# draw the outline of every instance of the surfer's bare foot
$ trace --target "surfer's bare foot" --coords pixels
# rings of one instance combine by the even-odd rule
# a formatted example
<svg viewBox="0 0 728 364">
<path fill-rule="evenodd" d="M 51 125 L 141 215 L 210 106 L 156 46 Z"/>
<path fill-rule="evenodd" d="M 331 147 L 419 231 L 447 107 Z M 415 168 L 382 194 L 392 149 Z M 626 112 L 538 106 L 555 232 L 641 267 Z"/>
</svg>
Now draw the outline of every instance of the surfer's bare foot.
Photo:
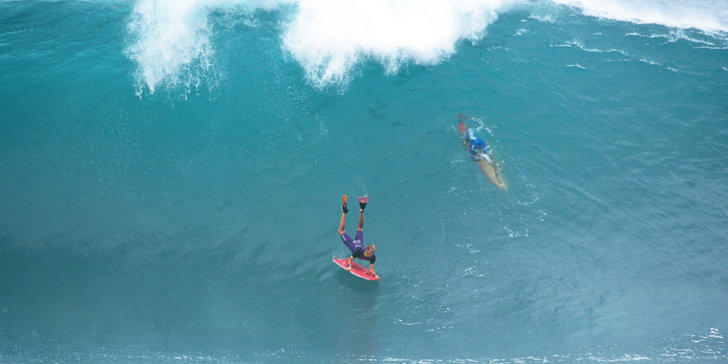
<svg viewBox="0 0 728 364">
<path fill-rule="evenodd" d="M 347 196 L 345 195 L 343 195 L 343 201 L 341 209 L 344 214 L 348 213 L 347 202 Z"/>
</svg>

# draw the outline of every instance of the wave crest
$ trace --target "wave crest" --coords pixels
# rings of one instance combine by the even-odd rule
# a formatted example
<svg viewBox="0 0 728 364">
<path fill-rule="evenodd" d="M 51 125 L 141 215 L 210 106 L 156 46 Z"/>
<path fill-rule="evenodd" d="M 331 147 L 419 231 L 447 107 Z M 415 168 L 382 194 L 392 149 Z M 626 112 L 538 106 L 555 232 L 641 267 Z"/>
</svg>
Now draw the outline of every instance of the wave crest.
<svg viewBox="0 0 728 364">
<path fill-rule="evenodd" d="M 585 15 L 630 22 L 648 24 L 660 24 L 668 27 L 688 29 L 692 28 L 711 33 L 728 33 L 728 7 L 724 1 L 708 0 L 683 1 L 665 0 L 604 0 L 598 1 L 576 0 L 551 0 L 558 4 L 580 8 Z"/>
<path fill-rule="evenodd" d="M 210 13 L 223 8 L 244 9 L 245 13 L 257 10 L 271 11 L 285 5 L 293 10 L 288 21 L 283 24 L 282 46 L 304 69 L 309 80 L 316 86 L 324 87 L 330 84 L 346 84 L 351 70 L 358 62 L 371 59 L 382 64 L 388 74 L 395 74 L 401 65 L 407 62 L 425 65 L 437 64 L 453 54 L 456 42 L 462 39 L 477 41 L 485 34 L 485 28 L 497 18 L 497 12 L 515 0 L 480 0 L 431 2 L 425 6 L 418 0 L 361 0 L 335 1 L 331 0 L 265 1 L 137 0 L 128 27 L 131 43 L 126 50 L 127 56 L 137 64 L 137 94 L 147 88 L 151 94 L 160 86 L 198 86 L 205 76 L 213 73 L 214 48 L 210 41 L 212 31 L 208 21 Z"/>
<path fill-rule="evenodd" d="M 405 61 L 423 65 L 437 64 L 455 53 L 455 43 L 462 39 L 476 41 L 484 35 L 486 27 L 497 18 L 497 12 L 513 2 L 505 0 L 487 1 L 449 1 L 431 2 L 425 6 L 418 0 L 386 1 L 366 0 L 334 1 L 303 0 L 298 2 L 298 11 L 284 31 L 283 46 L 305 70 L 309 79 L 316 85 L 321 87 L 333 83 L 346 83 L 348 74 L 354 65 L 363 60 L 372 59 L 382 64 L 388 74 L 395 74 Z"/>
<path fill-rule="evenodd" d="M 210 41 L 213 31 L 208 18 L 218 10 L 251 14 L 257 11 L 279 11 L 285 18 L 281 23 L 281 38 L 283 51 L 288 54 L 303 68 L 307 78 L 313 85 L 321 88 L 333 84 L 346 85 L 354 67 L 360 63 L 372 60 L 382 65 L 387 74 L 396 74 L 403 64 L 433 65 L 444 61 L 455 53 L 457 42 L 461 40 L 477 41 L 485 35 L 487 26 L 494 22 L 499 14 L 518 4 L 524 4 L 528 8 L 550 7 L 554 4 L 580 8 L 585 15 L 642 23 L 651 23 L 680 28 L 696 28 L 703 31 L 728 32 L 728 8 L 713 0 L 700 0 L 689 2 L 675 2 L 667 0 L 607 0 L 596 2 L 577 0 L 528 1 L 522 0 L 440 0 L 423 3 L 417 0 L 137 0 L 128 27 L 131 41 L 125 52 L 136 64 L 137 95 L 148 89 L 151 94 L 161 86 L 197 87 L 209 78 L 216 79 L 214 68 L 214 47 Z"/>
<path fill-rule="evenodd" d="M 141 94 L 145 85 L 152 94 L 159 85 L 183 85 L 187 87 L 200 85 L 203 75 L 212 69 L 214 49 L 210 42 L 211 31 L 207 21 L 208 9 L 198 1 L 179 1 L 141 0 L 136 3 L 128 28 L 133 43 L 126 50 L 127 56 L 137 64 L 137 94 Z"/>
</svg>

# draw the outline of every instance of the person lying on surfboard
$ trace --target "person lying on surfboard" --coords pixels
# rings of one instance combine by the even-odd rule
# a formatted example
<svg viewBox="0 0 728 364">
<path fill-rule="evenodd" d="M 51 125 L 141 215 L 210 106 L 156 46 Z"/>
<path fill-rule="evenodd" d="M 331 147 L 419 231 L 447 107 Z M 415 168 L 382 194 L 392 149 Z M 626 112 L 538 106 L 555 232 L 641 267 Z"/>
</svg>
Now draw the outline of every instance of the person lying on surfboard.
<svg viewBox="0 0 728 364">
<path fill-rule="evenodd" d="M 469 127 L 465 135 L 467 139 L 470 146 L 470 153 L 475 158 L 483 157 L 488 163 L 493 163 L 491 157 L 492 152 L 490 148 L 483 139 L 475 135 L 474 131 Z"/>
<path fill-rule="evenodd" d="M 347 202 L 347 196 L 343 194 L 343 203 L 341 209 L 342 213 L 338 233 L 345 245 L 353 252 L 347 261 L 347 270 L 351 270 L 351 263 L 354 258 L 370 261 L 369 270 L 378 280 L 379 278 L 374 269 L 374 264 L 376 259 L 375 254 L 376 248 L 374 244 L 369 244 L 364 249 L 363 240 L 363 213 L 368 201 L 368 196 L 362 197 L 359 198 L 360 212 L 358 227 L 355 239 L 353 239 L 345 232 L 346 218 L 346 214 L 348 213 Z"/>
</svg>

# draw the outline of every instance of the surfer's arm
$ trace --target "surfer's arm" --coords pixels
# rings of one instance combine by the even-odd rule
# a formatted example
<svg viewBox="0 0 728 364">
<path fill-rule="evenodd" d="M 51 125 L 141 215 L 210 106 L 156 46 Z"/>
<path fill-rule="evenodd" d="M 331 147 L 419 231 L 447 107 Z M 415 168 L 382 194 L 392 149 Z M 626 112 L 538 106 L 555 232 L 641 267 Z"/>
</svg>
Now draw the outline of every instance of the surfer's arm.
<svg viewBox="0 0 728 364">
<path fill-rule="evenodd" d="M 348 270 L 349 269 L 351 269 L 351 263 L 354 258 L 361 258 L 363 255 L 363 251 L 361 248 L 357 248 L 350 256 L 347 261 Z"/>
<path fill-rule="evenodd" d="M 354 258 L 363 256 L 363 251 L 361 248 L 357 248 L 350 256 L 347 260 L 347 270 L 351 270 L 351 263 Z"/>
<path fill-rule="evenodd" d="M 372 264 L 370 264 L 369 269 L 370 273 L 377 279 L 379 279 L 379 277 L 376 273 L 374 269 L 374 265 Z"/>
</svg>

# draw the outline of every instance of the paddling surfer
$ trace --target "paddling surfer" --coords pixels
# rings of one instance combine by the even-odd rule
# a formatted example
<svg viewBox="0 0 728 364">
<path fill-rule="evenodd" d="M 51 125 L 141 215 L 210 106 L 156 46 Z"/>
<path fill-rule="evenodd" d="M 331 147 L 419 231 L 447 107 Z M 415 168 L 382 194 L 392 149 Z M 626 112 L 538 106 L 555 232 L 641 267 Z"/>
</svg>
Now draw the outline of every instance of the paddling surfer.
<svg viewBox="0 0 728 364">
<path fill-rule="evenodd" d="M 475 134 L 471 128 L 468 128 L 465 135 L 468 142 L 471 155 L 475 158 L 484 158 L 488 163 L 492 163 L 491 154 L 492 153 L 490 148 L 483 139 L 475 135 Z"/>
<path fill-rule="evenodd" d="M 354 258 L 363 260 L 367 260 L 370 262 L 369 269 L 370 273 L 377 279 L 379 278 L 374 269 L 374 264 L 376 259 L 375 254 L 376 248 L 374 244 L 369 244 L 364 249 L 363 240 L 363 213 L 369 197 L 359 197 L 360 210 L 360 214 L 357 231 L 355 238 L 353 239 L 345 232 L 346 218 L 346 214 L 348 213 L 347 202 L 347 196 L 343 194 L 343 201 L 341 209 L 342 213 L 338 233 L 345 245 L 353 252 L 347 261 L 347 270 L 352 270 L 351 263 Z"/>
</svg>

